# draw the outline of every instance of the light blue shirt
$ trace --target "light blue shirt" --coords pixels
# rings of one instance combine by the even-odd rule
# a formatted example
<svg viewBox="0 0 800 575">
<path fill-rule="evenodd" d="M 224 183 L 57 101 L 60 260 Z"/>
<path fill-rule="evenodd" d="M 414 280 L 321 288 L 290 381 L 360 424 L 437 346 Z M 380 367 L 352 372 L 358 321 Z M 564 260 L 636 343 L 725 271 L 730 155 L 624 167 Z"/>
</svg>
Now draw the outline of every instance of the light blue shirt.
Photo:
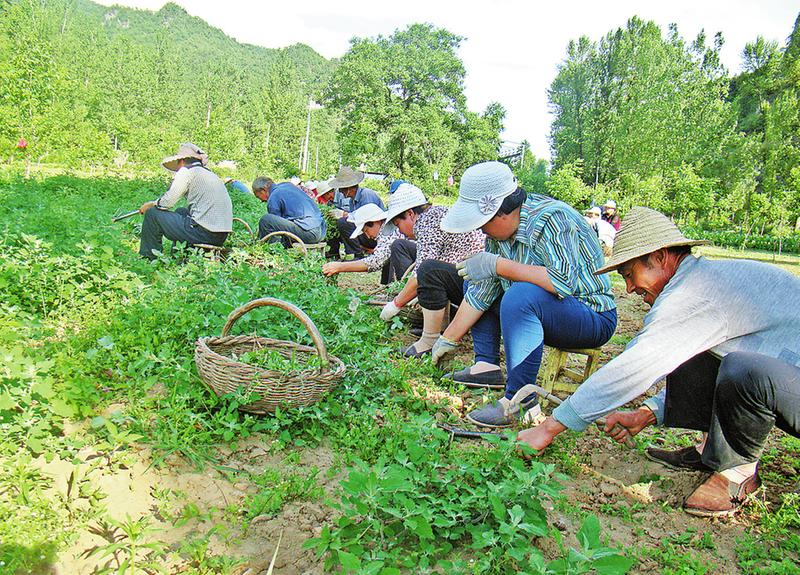
<svg viewBox="0 0 800 575">
<path fill-rule="evenodd" d="M 645 317 L 643 328 L 628 344 L 623 352 L 588 378 L 575 393 L 554 410 L 553 415 L 559 422 L 574 430 L 583 430 L 592 422 L 636 398 L 691 358 L 707 351 L 720 358 L 734 351 L 744 351 L 763 354 L 800 367 L 800 279 L 776 266 L 749 260 L 714 261 L 689 255 L 684 259 Z M 659 424 L 663 422 L 664 396 L 663 392 L 644 403 L 653 410 Z"/>
<path fill-rule="evenodd" d="M 272 185 L 267 203 L 267 209 L 268 213 L 279 216 L 291 221 L 306 231 L 317 229 L 325 225 L 323 217 L 317 203 L 311 199 L 301 190 L 289 182 L 285 182 Z"/>
</svg>

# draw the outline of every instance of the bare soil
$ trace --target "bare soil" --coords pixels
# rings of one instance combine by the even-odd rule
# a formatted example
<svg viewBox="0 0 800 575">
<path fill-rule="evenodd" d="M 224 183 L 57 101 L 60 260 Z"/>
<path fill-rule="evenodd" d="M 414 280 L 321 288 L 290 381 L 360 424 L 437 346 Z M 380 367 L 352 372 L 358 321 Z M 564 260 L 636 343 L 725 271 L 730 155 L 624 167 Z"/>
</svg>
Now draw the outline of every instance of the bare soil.
<svg viewBox="0 0 800 575">
<path fill-rule="evenodd" d="M 157 531 L 153 537 L 176 548 L 183 541 L 209 532 L 216 525 L 228 526 L 211 540 L 210 553 L 242 558 L 234 573 L 252 575 L 265 573 L 280 538 L 275 575 L 307 575 L 324 573 L 322 561 L 301 546 L 336 517 L 330 505 L 341 477 L 334 452 L 324 446 L 299 452 L 300 466 L 320 468 L 318 480 L 326 495 L 323 500 L 289 503 L 276 515 L 255 517 L 245 529 L 241 502 L 256 488 L 236 478 L 236 470 L 255 471 L 280 464 L 287 453 L 273 453 L 263 438 L 255 436 L 240 442 L 234 450 L 220 448 L 217 454 L 219 466 L 198 471 L 176 458 L 159 467 L 150 467 L 151 457 L 146 450 L 131 450 L 120 456 L 84 451 L 77 465 L 58 459 L 39 462 L 42 468 L 56 478 L 55 491 L 66 493 L 68 479 L 73 470 L 106 495 L 104 502 L 112 518 L 149 516 Z M 593 429 L 581 435 L 568 435 L 562 440 L 575 442 L 568 459 L 552 457 L 570 477 L 564 481 L 566 503 L 550 504 L 552 520 L 573 546 L 583 511 L 597 514 L 610 545 L 626 549 L 657 549 L 665 541 L 683 534 L 697 557 L 710 566 L 710 573 L 737 573 L 735 542 L 751 528 L 752 518 L 747 512 L 726 520 L 705 520 L 682 513 L 680 504 L 704 478 L 702 473 L 674 471 L 646 459 L 640 451 L 623 448 Z M 620 319 L 616 337 L 603 349 L 603 363 L 621 352 L 625 342 L 639 330 L 646 307 L 638 297 L 617 292 Z M 76 575 L 92 574 L 101 565 L 95 557 L 85 557 L 93 547 L 107 543 L 101 535 L 86 532 L 49 573 Z M 418 388 L 416 392 L 443 403 L 443 408 L 460 415 L 486 398 L 469 391 L 452 392 L 442 389 Z M 188 505 L 197 511 L 181 527 L 175 527 L 168 514 Z M 344 274 L 339 280 L 340 287 L 359 287 L 374 274 Z M 659 573 L 663 568 L 656 560 L 644 559 L 634 566 L 632 573 Z M 706 532 L 714 539 L 712 550 L 690 544 L 701 539 Z M 643 433 L 654 443 L 664 443 L 660 431 L 649 429 Z M 766 490 L 773 502 L 786 487 L 766 485 Z M 557 551 L 550 540 L 539 541 L 546 555 L 553 556 Z M 472 359 L 467 348 L 455 361 L 467 365 Z M 166 566 L 171 572 L 182 572 L 185 564 Z M 413 336 L 403 336 L 404 344 L 414 341 Z M 781 474 L 797 470 L 776 469 Z M 769 441 L 776 442 L 777 431 Z M 692 437 L 677 436 L 688 441 Z"/>
</svg>

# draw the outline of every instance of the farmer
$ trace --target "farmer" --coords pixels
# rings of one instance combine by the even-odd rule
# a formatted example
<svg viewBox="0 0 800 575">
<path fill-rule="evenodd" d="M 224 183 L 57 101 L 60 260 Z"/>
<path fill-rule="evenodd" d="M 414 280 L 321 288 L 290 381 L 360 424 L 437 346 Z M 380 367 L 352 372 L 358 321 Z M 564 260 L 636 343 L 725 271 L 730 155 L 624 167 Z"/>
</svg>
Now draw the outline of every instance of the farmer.
<svg viewBox="0 0 800 575">
<path fill-rule="evenodd" d="M 329 181 L 321 181 L 317 183 L 315 190 L 316 201 L 320 204 L 327 205 L 332 204 L 336 190 L 330 186 Z"/>
<path fill-rule="evenodd" d="M 145 202 L 138 211 L 144 215 L 141 234 L 139 254 L 152 261 L 162 248 L 162 237 L 192 245 L 199 244 L 222 245 L 232 229 L 232 204 L 224 182 L 206 167 L 208 157 L 200 148 L 190 143 L 184 143 L 179 146 L 177 154 L 164 159 L 161 166 L 175 173 L 172 183 L 166 193 L 156 201 Z M 168 211 L 185 195 L 189 208 L 179 208 L 174 211 Z"/>
<path fill-rule="evenodd" d="M 333 201 L 342 212 L 337 213 L 337 225 L 338 237 L 328 242 L 329 257 L 338 257 L 340 242 L 345 244 L 345 254 L 350 254 L 357 258 L 363 257 L 366 250 L 373 250 L 376 246 L 376 242 L 361 234 L 355 238 L 350 237 L 355 228 L 354 224 L 347 219 L 348 214 L 367 204 L 376 204 L 382 211 L 385 207 L 383 202 L 374 190 L 360 187 L 359 183 L 364 180 L 364 173 L 347 166 L 342 166 L 335 177 L 329 182 L 331 187 L 339 189 L 340 196 Z"/>
<path fill-rule="evenodd" d="M 609 223 L 601 218 L 601 209 L 597 206 L 592 206 L 586 213 L 585 217 L 590 226 L 598 237 L 604 256 L 610 257 L 613 252 L 614 239 L 616 235 L 616 229 Z"/>
<path fill-rule="evenodd" d="M 415 242 L 407 239 L 397 228 L 381 233 L 382 227 L 386 219 L 387 213 L 374 204 L 366 204 L 349 215 L 350 221 L 356 226 L 350 238 L 357 238 L 362 232 L 368 238 L 377 242 L 375 249 L 370 255 L 362 259 L 342 262 L 329 262 L 323 265 L 322 272 L 325 276 L 331 276 L 345 272 L 366 272 L 381 269 L 381 284 L 385 285 L 401 279 L 404 273 L 414 262 L 416 258 L 417 251 Z"/>
<path fill-rule="evenodd" d="M 597 238 L 581 215 L 565 203 L 537 194 L 526 196 L 506 164 L 494 161 L 473 165 L 465 171 L 461 180 L 458 199 L 442 223 L 443 230 L 454 233 L 480 229 L 488 236 L 486 250 L 459 264 L 462 276 L 469 282 L 457 314 L 433 348 L 433 361 L 438 362 L 472 328 L 476 364 L 452 375 L 455 381 L 476 385 L 495 385 L 504 381 L 498 359 L 502 332 L 507 366 L 504 397 L 466 416 L 475 424 L 488 427 L 508 427 L 519 421 L 535 423 L 543 418 L 536 394 L 521 399 L 520 409 L 513 409 L 511 400 L 524 385 L 535 381 L 540 366 L 544 344 L 561 348 L 593 348 L 608 342 L 616 327 L 617 315 L 609 276 L 593 274 L 604 262 Z"/>
<path fill-rule="evenodd" d="M 617 232 L 620 228 L 620 218 L 617 212 L 617 206 L 614 200 L 609 199 L 603 206 L 602 219 L 612 225 Z"/>
<path fill-rule="evenodd" d="M 230 177 L 224 179 L 225 185 L 230 187 L 231 190 L 235 190 L 241 193 L 247 194 L 251 194 L 251 191 L 246 184 L 240 181 Z"/>
<path fill-rule="evenodd" d="M 289 182 L 275 183 L 268 177 L 259 177 L 254 180 L 252 187 L 254 195 L 262 201 L 267 203 L 267 213 L 259 220 L 259 239 L 274 231 L 287 231 L 297 236 L 303 243 L 312 244 L 321 242 L 325 237 L 327 225 L 323 218 L 317 203 L 309 197 L 295 185 Z M 275 241 L 280 241 L 287 247 L 291 245 L 291 239 L 284 237 L 280 238 L 276 237 Z"/>
<path fill-rule="evenodd" d="M 586 380 L 540 427 L 519 433 L 519 439 L 541 451 L 564 429 L 582 430 L 608 412 L 607 433 L 617 423 L 628 429 L 609 433 L 619 442 L 653 424 L 704 431 L 702 443 L 674 451 L 648 448 L 647 456 L 670 467 L 710 472 L 710 476 L 686 499 L 684 510 L 698 516 L 730 515 L 759 485 L 757 465 L 770 429 L 775 426 L 796 437 L 800 437 L 800 310 L 796 303 L 800 295 L 800 279 L 772 265 L 746 260 L 712 261 L 691 255 L 691 246 L 708 242 L 687 239 L 667 217 L 648 208 L 636 207 L 626 217 L 617 238 L 614 257 L 597 274 L 616 269 L 625 280 L 628 293 L 637 292 L 650 307 L 642 329 L 621 354 Z M 633 411 L 613 411 L 642 394 L 665 376 L 666 388 Z"/>
<path fill-rule="evenodd" d="M 483 250 L 486 237 L 478 230 L 470 230 L 463 233 L 449 233 L 442 230 L 440 224 L 448 212 L 448 208 L 441 206 L 432 206 L 418 187 L 408 183 L 401 184 L 390 198 L 387 217 L 391 224 L 386 227 L 390 229 L 397 228 L 405 237 L 417 240 L 417 251 L 414 272 L 400 293 L 382 309 L 380 318 L 389 322 L 401 309 L 417 296 L 423 315 L 423 331 L 419 340 L 403 350 L 403 356 L 418 357 L 429 354 L 440 333 L 446 312 L 450 304 L 460 305 L 463 296 L 462 281 L 456 270 L 456 263 Z"/>
</svg>

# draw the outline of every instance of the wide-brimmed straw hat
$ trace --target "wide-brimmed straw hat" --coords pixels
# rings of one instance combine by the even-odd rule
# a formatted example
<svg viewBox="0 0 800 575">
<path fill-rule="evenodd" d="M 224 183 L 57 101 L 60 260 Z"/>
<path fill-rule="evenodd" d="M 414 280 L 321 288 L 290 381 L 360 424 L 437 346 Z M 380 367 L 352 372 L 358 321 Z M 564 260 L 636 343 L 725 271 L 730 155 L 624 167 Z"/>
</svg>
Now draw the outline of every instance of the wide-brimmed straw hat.
<svg viewBox="0 0 800 575">
<path fill-rule="evenodd" d="M 402 183 L 390 197 L 387 208 L 385 230 L 389 232 L 393 231 L 395 227 L 391 220 L 402 214 L 407 210 L 429 203 L 423 191 L 415 185 L 408 183 Z"/>
<path fill-rule="evenodd" d="M 513 193 L 518 187 L 517 181 L 508 165 L 498 161 L 490 161 L 473 165 L 465 170 L 460 183 L 458 199 L 441 221 L 441 229 L 446 232 L 453 233 L 460 233 L 469 232 L 480 228 L 496 214 L 504 198 Z"/>
<path fill-rule="evenodd" d="M 363 172 L 357 171 L 348 166 L 341 166 L 336 176 L 330 181 L 330 185 L 334 188 L 340 189 L 343 188 L 347 188 L 358 185 L 364 179 L 365 175 Z"/>
<path fill-rule="evenodd" d="M 197 146 L 191 143 L 183 143 L 179 146 L 178 151 L 175 155 L 167 157 L 162 161 L 162 166 L 171 171 L 177 171 L 179 161 L 187 159 L 195 159 L 200 160 L 203 166 L 207 165 L 208 161 L 208 155 L 201 149 Z"/>
<path fill-rule="evenodd" d="M 354 239 L 360 235 L 366 223 L 378 221 L 382 221 L 387 219 L 387 213 L 375 204 L 369 203 L 359 208 L 348 215 L 347 221 L 355 224 L 355 229 L 349 238 Z"/>
<path fill-rule="evenodd" d="M 660 212 L 644 207 L 633 207 L 625 217 L 615 238 L 613 256 L 607 261 L 606 265 L 595 272 L 597 275 L 611 271 L 634 259 L 651 253 L 663 248 L 682 246 L 706 245 L 712 243 L 706 240 L 694 240 L 686 238 L 672 221 Z"/>
</svg>

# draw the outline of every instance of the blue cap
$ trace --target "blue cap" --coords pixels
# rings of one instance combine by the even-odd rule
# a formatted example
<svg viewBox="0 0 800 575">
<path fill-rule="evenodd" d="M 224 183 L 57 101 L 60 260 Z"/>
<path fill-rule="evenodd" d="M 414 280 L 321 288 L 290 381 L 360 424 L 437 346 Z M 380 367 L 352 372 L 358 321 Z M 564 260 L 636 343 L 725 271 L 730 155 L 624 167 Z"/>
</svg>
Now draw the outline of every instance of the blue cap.
<svg viewBox="0 0 800 575">
<path fill-rule="evenodd" d="M 392 194 L 396 191 L 399 186 L 405 183 L 409 183 L 407 181 L 400 179 L 395 179 L 391 184 L 389 188 L 389 193 Z"/>
</svg>

